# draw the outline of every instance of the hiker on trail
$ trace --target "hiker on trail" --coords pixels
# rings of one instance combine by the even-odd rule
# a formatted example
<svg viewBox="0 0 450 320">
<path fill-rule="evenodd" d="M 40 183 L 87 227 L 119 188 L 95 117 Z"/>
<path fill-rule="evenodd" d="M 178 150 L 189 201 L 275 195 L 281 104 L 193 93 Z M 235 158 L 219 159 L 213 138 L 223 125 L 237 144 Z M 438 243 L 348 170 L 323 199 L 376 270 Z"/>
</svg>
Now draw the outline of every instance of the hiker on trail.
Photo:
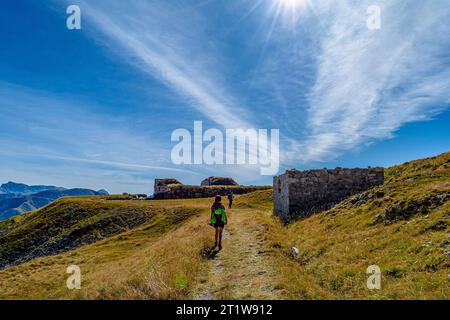
<svg viewBox="0 0 450 320">
<path fill-rule="evenodd" d="M 215 229 L 215 250 L 222 250 L 222 234 L 224 226 L 227 224 L 227 217 L 224 205 L 223 205 L 221 200 L 221 196 L 216 196 L 215 201 L 211 207 L 211 224 Z"/>
<path fill-rule="evenodd" d="M 228 197 L 229 208 L 231 209 L 232 207 L 233 198 L 234 196 L 232 191 L 229 192 L 227 197 Z"/>
</svg>

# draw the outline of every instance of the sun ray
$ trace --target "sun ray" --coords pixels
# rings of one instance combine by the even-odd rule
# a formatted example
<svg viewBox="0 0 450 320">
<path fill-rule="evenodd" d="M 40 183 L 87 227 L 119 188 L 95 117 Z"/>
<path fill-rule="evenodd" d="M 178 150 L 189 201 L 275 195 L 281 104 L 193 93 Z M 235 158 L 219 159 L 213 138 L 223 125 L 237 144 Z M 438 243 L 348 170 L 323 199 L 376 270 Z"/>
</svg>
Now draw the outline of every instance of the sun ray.
<svg viewBox="0 0 450 320">
<path fill-rule="evenodd" d="M 309 6 L 310 4 L 309 0 L 266 0 L 263 4 L 261 0 L 257 0 L 248 13 L 244 17 L 248 17 L 252 12 L 264 4 L 267 4 L 266 9 L 266 18 L 268 18 L 267 30 L 262 42 L 262 46 L 253 72 L 250 78 L 250 84 L 251 86 L 257 74 L 263 60 L 272 37 L 276 31 L 278 25 L 288 26 L 288 30 L 292 32 L 295 38 L 296 28 L 295 28 L 300 17 Z"/>
<path fill-rule="evenodd" d="M 263 5 L 264 1 L 265 0 L 257 0 L 253 5 L 238 21 L 238 23 L 239 23 L 244 20 L 252 14 L 257 9 L 262 5 Z"/>
<path fill-rule="evenodd" d="M 274 28 L 277 21 L 288 27 L 289 29 L 294 30 L 301 16 L 306 10 L 310 5 L 309 0 L 273 0 L 268 8 L 268 14 L 274 16 L 270 28 L 269 33 L 269 37 L 267 41 L 269 40 Z"/>
</svg>

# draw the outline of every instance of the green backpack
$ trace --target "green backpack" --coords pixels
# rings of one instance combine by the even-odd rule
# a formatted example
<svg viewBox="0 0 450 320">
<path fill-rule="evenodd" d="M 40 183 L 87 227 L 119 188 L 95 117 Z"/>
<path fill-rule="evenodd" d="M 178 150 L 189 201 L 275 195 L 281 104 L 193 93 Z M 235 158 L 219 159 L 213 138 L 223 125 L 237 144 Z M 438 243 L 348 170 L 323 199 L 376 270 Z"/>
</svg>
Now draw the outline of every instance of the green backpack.
<svg viewBox="0 0 450 320">
<path fill-rule="evenodd" d="M 217 222 L 216 217 L 216 215 L 221 215 L 221 220 L 223 223 L 227 223 L 227 218 L 226 211 L 224 209 L 218 208 L 219 209 L 215 209 L 214 213 L 211 216 L 211 224 L 213 225 Z"/>
</svg>

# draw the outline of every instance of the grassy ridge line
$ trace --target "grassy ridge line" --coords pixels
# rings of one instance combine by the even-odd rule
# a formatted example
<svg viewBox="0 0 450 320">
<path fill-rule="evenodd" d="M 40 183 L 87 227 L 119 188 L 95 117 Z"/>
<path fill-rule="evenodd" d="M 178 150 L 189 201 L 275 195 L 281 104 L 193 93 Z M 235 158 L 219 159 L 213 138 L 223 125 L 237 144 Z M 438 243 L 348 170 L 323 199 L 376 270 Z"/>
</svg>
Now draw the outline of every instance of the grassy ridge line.
<svg viewBox="0 0 450 320">
<path fill-rule="evenodd" d="M 188 202 L 184 208 L 180 202 L 165 201 L 166 209 L 174 209 L 171 214 L 160 212 L 151 220 L 133 229 L 94 243 L 61 254 L 36 259 L 32 261 L 0 271 L 0 299 L 175 299 L 186 298 L 191 287 L 195 282 L 203 261 L 200 252 L 210 241 L 209 229 L 205 227 L 205 212 L 201 212 L 201 205 Z M 71 291 L 66 288 L 66 268 L 73 264 L 80 266 L 82 274 L 82 289 Z M 155 206 L 161 205 L 154 201 Z"/>
<path fill-rule="evenodd" d="M 101 198 L 93 197 L 91 198 L 65 198 L 33 213 L 28 214 L 20 219 L 15 218 L 16 223 L 9 223 L 7 229 L 0 233 L 0 267 L 29 261 L 37 257 L 50 255 L 70 250 L 79 246 L 92 243 L 118 233 L 128 230 L 153 219 L 159 215 L 173 215 L 179 217 L 186 217 L 192 210 L 179 207 L 169 208 L 151 205 L 148 201 L 105 201 Z"/>
</svg>

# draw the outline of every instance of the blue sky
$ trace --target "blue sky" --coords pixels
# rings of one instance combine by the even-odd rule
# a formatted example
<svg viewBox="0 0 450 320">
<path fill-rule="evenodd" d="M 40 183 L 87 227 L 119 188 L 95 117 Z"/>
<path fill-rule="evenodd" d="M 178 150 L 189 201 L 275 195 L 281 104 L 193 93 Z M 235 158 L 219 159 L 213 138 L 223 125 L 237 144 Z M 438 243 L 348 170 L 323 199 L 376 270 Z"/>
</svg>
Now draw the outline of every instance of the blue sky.
<svg viewBox="0 0 450 320">
<path fill-rule="evenodd" d="M 0 3 L 0 151 L 0 180 L 71 187 L 105 188 L 111 192 L 152 192 L 154 177 L 175 177 L 186 183 L 198 183 L 205 177 L 212 175 L 234 176 L 242 184 L 271 184 L 271 177 L 261 176 L 257 167 L 245 166 L 174 165 L 171 161 L 171 132 L 179 127 L 192 130 L 194 120 L 202 120 L 205 128 L 253 128 L 280 129 L 281 172 L 287 168 L 388 166 L 417 158 L 435 155 L 450 150 L 450 24 L 450 9 L 446 0 L 419 1 L 309 1 L 305 0 L 159 1 L 49 1 L 15 0 Z M 71 3 L 81 7 L 82 30 L 66 29 L 66 8 Z M 367 7 L 374 4 L 381 7 L 381 29 L 374 31 L 366 27 Z"/>
</svg>

